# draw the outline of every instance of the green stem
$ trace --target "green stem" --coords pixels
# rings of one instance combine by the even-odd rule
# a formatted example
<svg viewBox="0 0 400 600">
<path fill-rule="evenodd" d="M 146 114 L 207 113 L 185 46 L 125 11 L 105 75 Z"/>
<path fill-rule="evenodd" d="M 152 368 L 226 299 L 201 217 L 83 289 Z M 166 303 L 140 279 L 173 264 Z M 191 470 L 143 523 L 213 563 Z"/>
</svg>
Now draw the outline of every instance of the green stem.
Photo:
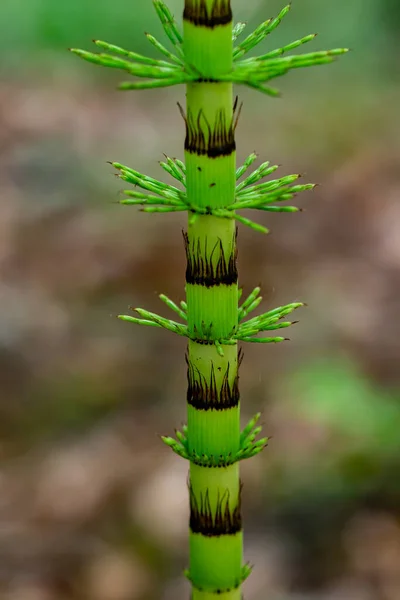
<svg viewBox="0 0 400 600">
<path fill-rule="evenodd" d="M 185 239 L 187 256 L 186 293 L 189 340 L 188 351 L 188 422 L 187 433 L 189 453 L 216 457 L 238 453 L 240 446 L 240 410 L 238 388 L 238 353 L 237 344 L 223 346 L 223 357 L 218 352 L 214 341 L 229 338 L 238 326 L 238 291 L 236 261 L 236 235 L 234 219 L 223 219 L 210 215 L 190 217 Z M 232 84 L 213 81 L 232 69 L 232 20 L 229 0 L 186 0 L 184 18 L 184 43 L 185 59 L 195 71 L 201 73 L 201 80 L 187 85 L 186 136 L 185 146 L 187 198 L 189 204 L 206 209 L 223 209 L 235 202 L 236 164 Z M 191 463 L 189 479 L 190 497 L 190 558 L 189 577 L 193 585 L 192 600 L 211 600 L 217 597 L 221 600 L 239 600 L 241 596 L 242 564 L 242 529 L 241 524 L 239 462 L 224 468 L 201 466 Z"/>
</svg>

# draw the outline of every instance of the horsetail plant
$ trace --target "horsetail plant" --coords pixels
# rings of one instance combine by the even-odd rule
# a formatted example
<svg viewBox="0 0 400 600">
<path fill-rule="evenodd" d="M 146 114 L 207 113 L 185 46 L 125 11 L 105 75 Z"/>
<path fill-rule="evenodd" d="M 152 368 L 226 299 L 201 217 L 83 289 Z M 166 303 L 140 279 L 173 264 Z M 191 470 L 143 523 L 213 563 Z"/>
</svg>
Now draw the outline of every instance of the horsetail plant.
<svg viewBox="0 0 400 600">
<path fill-rule="evenodd" d="M 266 180 L 278 167 L 266 162 L 249 173 L 257 157 L 253 152 L 237 169 L 235 135 L 241 108 L 233 95 L 233 84 L 243 84 L 272 96 L 280 93 L 268 83 L 292 69 L 328 63 L 348 50 L 342 49 L 296 54 L 290 52 L 313 40 L 314 33 L 261 55 L 249 57 L 249 53 L 275 30 L 290 10 L 290 4 L 275 18 L 268 19 L 241 41 L 237 42 L 245 27 L 244 23 L 233 24 L 230 0 L 184 0 L 183 32 L 163 0 L 153 0 L 153 4 L 172 49 L 168 49 L 150 34 L 146 34 L 148 40 L 164 57 L 156 60 L 96 39 L 100 54 L 72 48 L 74 53 L 89 62 L 126 71 L 133 79 L 120 85 L 121 90 L 156 88 L 186 84 L 186 110 L 179 106 L 186 127 L 185 162 L 166 156 L 161 166 L 178 184 L 170 185 L 116 162 L 112 163 L 121 179 L 135 187 L 125 191 L 121 204 L 139 206 L 146 212 L 188 212 L 188 225 L 184 237 L 187 262 L 186 275 L 186 300 L 177 304 L 163 294 L 159 298 L 175 313 L 178 320 L 169 319 L 140 308 L 134 309 L 138 316 L 119 316 L 122 320 L 141 325 L 163 328 L 187 339 L 187 424 L 173 437 L 162 437 L 165 444 L 190 463 L 188 484 L 190 505 L 189 541 L 190 551 L 189 568 L 185 573 L 191 583 L 193 600 L 241 600 L 242 584 L 252 569 L 242 562 L 243 552 L 239 467 L 239 461 L 258 455 L 268 443 L 268 437 L 260 438 L 259 413 L 241 430 L 238 372 L 242 354 L 238 342 L 277 343 L 287 338 L 270 333 L 293 324 L 285 319 L 303 304 L 296 302 L 250 317 L 261 302 L 260 288 L 256 287 L 242 302 L 238 285 L 237 258 L 237 222 L 267 233 L 265 226 L 242 215 L 243 209 L 277 212 L 295 212 L 300 209 L 282 203 L 292 199 L 300 192 L 312 189 L 314 184 L 297 184 L 298 174 Z"/>
</svg>

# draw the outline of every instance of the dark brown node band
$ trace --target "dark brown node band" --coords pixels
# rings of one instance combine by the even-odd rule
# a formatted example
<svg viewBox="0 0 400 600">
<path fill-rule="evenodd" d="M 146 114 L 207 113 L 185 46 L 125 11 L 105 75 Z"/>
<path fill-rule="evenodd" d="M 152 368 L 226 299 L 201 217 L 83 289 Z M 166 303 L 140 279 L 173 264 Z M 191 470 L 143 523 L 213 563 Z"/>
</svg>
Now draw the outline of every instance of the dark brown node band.
<svg viewBox="0 0 400 600">
<path fill-rule="evenodd" d="M 236 150 L 236 146 L 233 126 L 233 122 L 227 123 L 225 111 L 221 108 L 216 115 L 214 125 L 211 126 L 201 109 L 198 113 L 195 120 L 191 110 L 188 110 L 186 121 L 186 129 L 185 150 L 191 153 L 201 156 L 207 155 L 210 158 L 217 158 L 223 156 L 229 156 Z"/>
<path fill-rule="evenodd" d="M 227 410 L 238 406 L 240 400 L 239 385 L 239 377 L 237 373 L 232 385 L 229 382 L 229 373 L 230 367 L 229 362 L 224 375 L 220 390 L 218 391 L 216 380 L 214 364 L 211 361 L 211 373 L 209 381 L 190 361 L 186 355 L 188 385 L 187 394 L 187 402 L 197 410 Z M 239 351 L 238 362 L 238 368 L 242 359 L 242 355 Z"/>
<path fill-rule="evenodd" d="M 189 525 L 192 533 L 197 533 L 209 537 L 215 537 L 223 535 L 232 535 L 240 532 L 242 528 L 241 509 L 241 492 L 242 484 L 240 484 L 237 506 L 232 511 L 229 504 L 230 495 L 228 489 L 220 496 L 218 493 L 217 502 L 217 506 L 214 515 L 211 506 L 208 489 L 204 494 L 201 493 L 198 501 L 189 482 L 190 508 L 190 521 Z"/>
<path fill-rule="evenodd" d="M 220 285 L 231 285 L 236 284 L 238 280 L 237 261 L 237 253 L 236 238 L 233 244 L 233 251 L 227 258 L 224 251 L 222 241 L 218 240 L 209 254 L 207 248 L 207 238 L 203 247 L 198 238 L 196 242 L 189 241 L 188 233 L 183 232 L 187 262 L 186 275 L 186 282 L 190 284 L 195 284 L 204 286 L 208 288 Z"/>
<path fill-rule="evenodd" d="M 213 29 L 214 27 L 228 24 L 232 22 L 232 13 L 230 0 L 214 0 L 212 7 L 208 10 L 206 0 L 186 0 L 183 19 L 197 26 L 202 26 Z"/>
<path fill-rule="evenodd" d="M 186 115 L 179 102 L 178 105 L 181 115 L 185 122 L 186 129 L 185 146 L 185 151 L 201 156 L 207 156 L 210 158 L 216 158 L 224 156 L 229 156 L 236 150 L 235 133 L 239 120 L 243 104 L 239 104 L 237 96 L 234 102 L 232 116 L 228 122 L 225 110 L 221 109 L 217 111 L 213 125 L 210 124 L 202 109 L 198 110 L 196 119 L 189 107 Z M 201 77 L 196 83 L 206 82 Z"/>
</svg>

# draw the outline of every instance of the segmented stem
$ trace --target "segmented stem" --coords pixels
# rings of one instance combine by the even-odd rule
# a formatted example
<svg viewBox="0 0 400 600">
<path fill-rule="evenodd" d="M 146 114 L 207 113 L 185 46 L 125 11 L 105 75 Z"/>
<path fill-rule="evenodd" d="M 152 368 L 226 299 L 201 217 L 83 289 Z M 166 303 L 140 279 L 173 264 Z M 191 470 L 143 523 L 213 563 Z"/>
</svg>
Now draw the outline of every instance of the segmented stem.
<svg viewBox="0 0 400 600">
<path fill-rule="evenodd" d="M 187 440 L 189 456 L 236 456 L 240 450 L 240 422 L 238 382 L 238 351 L 236 339 L 229 345 L 221 344 L 219 349 L 215 342 L 229 338 L 238 325 L 238 292 L 236 258 L 236 227 L 234 219 L 198 214 L 196 219 L 189 219 L 185 241 L 187 257 L 186 293 L 188 328 L 191 339 L 188 346 Z M 207 80 L 187 84 L 185 157 L 186 161 L 186 184 L 188 204 L 202 208 L 223 209 L 235 202 L 236 158 L 234 134 L 235 124 L 232 83 L 214 82 L 232 69 L 233 33 L 231 9 L 229 0 L 186 0 L 184 16 L 184 48 L 186 61 L 205 76 Z M 217 596 L 229 600 L 240 600 L 242 576 L 242 533 L 240 501 L 239 461 L 225 466 L 202 464 L 192 460 L 190 466 L 190 563 L 188 576 L 193 585 L 192 600 L 208 600 Z"/>
</svg>

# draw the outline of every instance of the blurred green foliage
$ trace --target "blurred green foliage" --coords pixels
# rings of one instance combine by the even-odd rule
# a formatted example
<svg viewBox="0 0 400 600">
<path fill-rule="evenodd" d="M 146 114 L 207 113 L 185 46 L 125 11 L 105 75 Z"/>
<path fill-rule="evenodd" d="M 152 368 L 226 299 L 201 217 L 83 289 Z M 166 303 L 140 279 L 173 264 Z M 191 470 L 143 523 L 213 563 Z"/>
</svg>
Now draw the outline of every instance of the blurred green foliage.
<svg viewBox="0 0 400 600">
<path fill-rule="evenodd" d="M 289 401 L 288 410 L 295 422 L 306 423 L 318 433 L 316 441 L 311 443 L 313 459 L 313 465 L 311 470 L 307 448 L 300 463 L 295 462 L 277 473 L 280 483 L 276 490 L 277 495 L 290 503 L 298 494 L 315 497 L 330 495 L 335 498 L 349 499 L 368 494 L 372 491 L 386 488 L 385 497 L 400 493 L 400 486 L 394 482 L 393 475 L 400 467 L 400 390 L 387 390 L 367 379 L 351 359 L 332 355 L 329 359 L 306 363 L 298 372 L 294 373 L 289 382 Z"/>
<path fill-rule="evenodd" d="M 400 451 L 400 389 L 397 393 L 386 391 L 367 380 L 363 374 L 357 372 L 356 366 L 347 361 L 334 358 L 328 361 L 312 364 L 305 369 L 295 378 L 294 385 L 299 389 L 302 396 L 300 410 L 309 419 L 318 423 L 327 424 L 335 429 L 340 436 L 350 437 L 358 447 L 371 453 L 384 455 L 395 454 Z"/>
</svg>

